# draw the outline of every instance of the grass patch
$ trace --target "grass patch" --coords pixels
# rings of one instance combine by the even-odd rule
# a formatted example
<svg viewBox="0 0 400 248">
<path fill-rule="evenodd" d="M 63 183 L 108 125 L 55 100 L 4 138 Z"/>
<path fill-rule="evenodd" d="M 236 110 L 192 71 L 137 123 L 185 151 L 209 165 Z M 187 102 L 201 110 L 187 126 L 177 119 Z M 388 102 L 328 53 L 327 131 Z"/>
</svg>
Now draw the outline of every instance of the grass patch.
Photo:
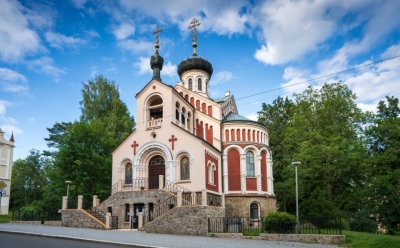
<svg viewBox="0 0 400 248">
<path fill-rule="evenodd" d="M 12 211 L 9 211 L 8 215 L 2 215 L 1 213 L 0 218 L 0 223 L 7 223 L 11 221 L 12 221 Z"/>
<path fill-rule="evenodd" d="M 360 232 L 348 231 L 343 231 L 343 233 L 346 237 L 346 241 L 340 245 L 347 247 L 356 248 L 400 248 L 400 236 L 394 236 L 383 234 L 376 234 Z"/>
<path fill-rule="evenodd" d="M 243 230 L 242 232 L 243 236 L 259 236 L 261 232 L 260 230 Z"/>
</svg>

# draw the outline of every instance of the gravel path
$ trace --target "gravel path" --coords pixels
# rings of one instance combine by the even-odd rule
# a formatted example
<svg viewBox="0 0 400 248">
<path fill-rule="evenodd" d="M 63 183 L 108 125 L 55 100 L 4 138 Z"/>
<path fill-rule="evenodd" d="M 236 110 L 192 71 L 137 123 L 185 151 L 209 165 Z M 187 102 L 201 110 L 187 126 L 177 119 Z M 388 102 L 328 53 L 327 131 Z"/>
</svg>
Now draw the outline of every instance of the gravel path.
<svg viewBox="0 0 400 248">
<path fill-rule="evenodd" d="M 101 241 L 140 245 L 146 246 L 161 247 L 187 248 L 191 247 L 196 248 L 212 248 L 210 247 L 227 248 L 251 247 L 258 248 L 258 247 L 281 248 L 287 247 L 294 248 L 336 248 L 340 246 L 330 245 L 308 244 L 293 242 L 278 242 L 258 240 L 231 239 L 223 238 L 204 237 L 177 235 L 157 234 L 148 233 L 137 231 L 113 230 L 110 231 L 80 228 L 35 225 L 15 224 L 0 224 L 0 232 L 5 231 L 12 231 L 39 234 L 53 236 L 66 237 Z"/>
</svg>

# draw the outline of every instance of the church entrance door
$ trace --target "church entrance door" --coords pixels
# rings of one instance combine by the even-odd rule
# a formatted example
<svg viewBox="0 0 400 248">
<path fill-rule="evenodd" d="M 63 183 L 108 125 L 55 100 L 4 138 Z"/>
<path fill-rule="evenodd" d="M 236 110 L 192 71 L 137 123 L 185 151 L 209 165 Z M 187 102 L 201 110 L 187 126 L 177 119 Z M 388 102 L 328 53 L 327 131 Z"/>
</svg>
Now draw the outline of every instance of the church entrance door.
<svg viewBox="0 0 400 248">
<path fill-rule="evenodd" d="M 159 187 L 159 175 L 163 175 L 165 179 L 165 163 L 164 158 L 160 156 L 155 156 L 157 157 L 153 157 L 150 161 L 149 168 L 149 189 L 158 189 Z"/>
</svg>

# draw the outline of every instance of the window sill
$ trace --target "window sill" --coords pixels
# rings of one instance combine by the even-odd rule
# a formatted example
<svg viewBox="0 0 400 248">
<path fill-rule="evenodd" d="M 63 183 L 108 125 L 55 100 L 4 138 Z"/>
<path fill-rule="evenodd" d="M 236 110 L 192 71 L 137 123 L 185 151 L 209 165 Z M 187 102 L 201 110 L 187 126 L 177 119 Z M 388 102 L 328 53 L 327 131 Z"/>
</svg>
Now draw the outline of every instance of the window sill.
<svg viewBox="0 0 400 248">
<path fill-rule="evenodd" d="M 184 181 L 180 181 L 176 182 L 176 184 L 180 184 L 191 183 L 191 181 L 189 180 L 182 180 Z"/>
<path fill-rule="evenodd" d="M 255 176 L 246 176 L 246 178 L 258 178 Z"/>
</svg>

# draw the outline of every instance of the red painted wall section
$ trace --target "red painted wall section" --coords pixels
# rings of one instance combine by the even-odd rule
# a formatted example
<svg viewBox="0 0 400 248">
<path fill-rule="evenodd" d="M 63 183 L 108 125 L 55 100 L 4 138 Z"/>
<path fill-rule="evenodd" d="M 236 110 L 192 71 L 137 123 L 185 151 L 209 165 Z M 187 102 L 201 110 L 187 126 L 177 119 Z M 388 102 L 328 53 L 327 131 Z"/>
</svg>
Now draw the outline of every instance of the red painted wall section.
<svg viewBox="0 0 400 248">
<path fill-rule="evenodd" d="M 202 110 L 200 110 L 204 113 L 206 113 L 206 103 L 202 103 Z"/>
<path fill-rule="evenodd" d="M 235 130 L 233 129 L 231 129 L 231 141 L 235 141 Z"/>
<path fill-rule="evenodd" d="M 250 130 L 248 130 L 247 133 L 247 141 L 251 141 Z"/>
<path fill-rule="evenodd" d="M 180 92 L 180 95 L 183 96 L 183 92 Z"/>
<path fill-rule="evenodd" d="M 225 130 L 225 141 L 230 141 L 229 136 L 229 130 Z"/>
<path fill-rule="evenodd" d="M 251 191 L 256 191 L 257 189 L 257 179 L 255 178 L 246 178 L 246 190 Z"/>
<path fill-rule="evenodd" d="M 227 156 L 228 160 L 228 187 L 229 191 L 239 191 L 241 190 L 241 186 L 240 165 L 240 155 L 238 150 L 234 149 L 230 149 L 228 152 Z"/>
<path fill-rule="evenodd" d="M 196 109 L 199 110 L 200 108 L 200 101 L 198 100 L 196 100 Z"/>
<path fill-rule="evenodd" d="M 192 96 L 190 99 L 190 104 L 194 107 L 195 106 L 194 102 L 194 98 Z"/>
<path fill-rule="evenodd" d="M 211 104 L 209 107 L 208 105 L 208 115 L 212 117 L 213 116 L 213 112 Z"/>
<path fill-rule="evenodd" d="M 196 119 L 196 135 L 199 137 L 203 138 L 203 132 L 204 134 L 203 127 L 203 123 L 201 120 L 200 124 L 198 119 Z"/>
<path fill-rule="evenodd" d="M 206 124 L 206 141 L 213 145 L 213 126 L 208 127 L 208 124 Z"/>
<path fill-rule="evenodd" d="M 206 189 L 218 192 L 219 174 L 218 168 L 219 166 L 217 157 L 206 151 L 205 152 L 205 164 L 206 182 Z M 208 165 L 209 162 L 214 163 L 216 167 L 215 171 L 214 172 L 214 184 L 209 184 L 209 180 Z"/>
<path fill-rule="evenodd" d="M 189 97 L 186 93 L 185 98 L 188 102 Z"/>
<path fill-rule="evenodd" d="M 236 139 L 237 141 L 241 141 L 240 138 L 240 129 L 237 129 L 236 132 Z"/>
<path fill-rule="evenodd" d="M 267 155 L 265 151 L 262 151 L 261 154 L 261 174 L 262 187 L 262 191 L 267 191 Z"/>
<path fill-rule="evenodd" d="M 242 131 L 242 141 L 246 141 L 246 131 L 244 128 Z"/>
</svg>

